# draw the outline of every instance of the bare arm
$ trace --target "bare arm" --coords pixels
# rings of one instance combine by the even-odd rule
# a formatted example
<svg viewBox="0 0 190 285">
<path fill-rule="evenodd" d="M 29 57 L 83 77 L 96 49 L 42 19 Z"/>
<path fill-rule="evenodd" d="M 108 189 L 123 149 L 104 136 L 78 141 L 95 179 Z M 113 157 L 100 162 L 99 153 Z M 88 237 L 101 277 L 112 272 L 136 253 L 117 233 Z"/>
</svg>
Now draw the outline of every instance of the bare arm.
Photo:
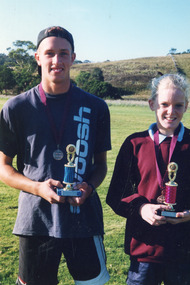
<svg viewBox="0 0 190 285">
<path fill-rule="evenodd" d="M 92 188 L 88 183 L 93 185 L 96 188 L 102 183 L 106 175 L 107 171 L 107 152 L 103 152 L 94 155 L 94 168 L 92 173 L 87 182 L 82 182 L 82 183 L 77 185 L 77 188 L 81 190 L 82 192 L 82 196 L 80 197 L 74 198 L 69 198 L 68 200 L 71 205 L 75 206 L 79 206 L 84 203 L 87 198 L 91 195 L 93 189 Z"/>
<path fill-rule="evenodd" d="M 46 180 L 48 181 L 40 182 L 32 181 L 32 180 L 28 178 L 21 174 L 13 167 L 12 162 L 13 161 L 11 157 L 7 156 L 2 152 L 0 152 L 0 178 L 2 182 L 13 188 L 25 191 L 34 195 L 42 197 L 50 203 L 64 203 L 65 201 L 65 197 L 61 197 L 56 194 L 54 190 L 55 186 L 56 187 L 62 188 L 62 184 L 58 181 L 51 179 Z"/>
<path fill-rule="evenodd" d="M 91 175 L 88 180 L 88 182 L 92 184 L 96 189 L 102 183 L 107 173 L 107 152 L 103 152 L 94 155 L 94 169 Z"/>
</svg>

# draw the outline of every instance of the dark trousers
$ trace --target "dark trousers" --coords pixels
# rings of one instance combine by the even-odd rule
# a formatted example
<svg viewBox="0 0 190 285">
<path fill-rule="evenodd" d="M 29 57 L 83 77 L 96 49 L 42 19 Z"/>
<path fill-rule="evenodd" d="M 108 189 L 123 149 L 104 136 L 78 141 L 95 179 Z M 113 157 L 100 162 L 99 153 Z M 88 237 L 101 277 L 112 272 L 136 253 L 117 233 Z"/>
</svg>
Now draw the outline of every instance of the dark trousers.
<svg viewBox="0 0 190 285">
<path fill-rule="evenodd" d="M 190 285 L 190 263 L 180 264 L 182 263 L 173 263 L 167 264 L 149 263 L 139 262 L 135 260 L 132 260 L 131 263 L 128 274 L 127 281 L 126 280 L 127 285 L 161 285 L 162 281 L 166 285 Z"/>
</svg>

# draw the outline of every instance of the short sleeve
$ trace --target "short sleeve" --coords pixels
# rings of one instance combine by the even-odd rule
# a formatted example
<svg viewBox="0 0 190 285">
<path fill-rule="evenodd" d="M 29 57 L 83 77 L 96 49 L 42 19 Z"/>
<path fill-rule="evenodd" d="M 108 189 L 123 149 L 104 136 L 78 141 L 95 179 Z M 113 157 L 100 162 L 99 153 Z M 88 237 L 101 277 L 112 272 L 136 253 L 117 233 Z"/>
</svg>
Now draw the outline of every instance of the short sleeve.
<svg viewBox="0 0 190 285">
<path fill-rule="evenodd" d="M 6 155 L 13 158 L 16 154 L 17 153 L 17 149 L 16 136 L 15 136 L 13 123 L 11 119 L 11 116 L 10 111 L 6 103 L 3 108 L 0 114 L 0 151 L 1 151 Z"/>
<path fill-rule="evenodd" d="M 95 149 L 95 153 L 98 153 L 110 150 L 111 148 L 111 144 L 110 125 L 110 113 L 107 105 L 103 100 L 103 103 L 100 109 L 99 110 L 97 124 L 96 140 Z"/>
</svg>

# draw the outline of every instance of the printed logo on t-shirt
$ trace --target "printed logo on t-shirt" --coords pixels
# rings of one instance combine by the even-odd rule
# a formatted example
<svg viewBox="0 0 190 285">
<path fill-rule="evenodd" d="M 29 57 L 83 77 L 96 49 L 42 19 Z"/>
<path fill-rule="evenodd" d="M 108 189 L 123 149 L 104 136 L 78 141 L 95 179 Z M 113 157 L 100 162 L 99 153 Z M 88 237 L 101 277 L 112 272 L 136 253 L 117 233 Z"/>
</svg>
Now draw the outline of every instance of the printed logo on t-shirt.
<svg viewBox="0 0 190 285">
<path fill-rule="evenodd" d="M 83 181 L 83 176 L 86 170 L 86 158 L 88 154 L 88 151 L 89 129 L 90 122 L 89 117 L 90 112 L 91 114 L 91 109 L 86 107 L 79 107 L 79 112 L 77 116 L 74 116 L 74 121 L 78 122 L 77 131 L 76 151 L 76 155 L 75 162 L 76 166 L 75 171 L 75 177 L 79 183 Z"/>
</svg>

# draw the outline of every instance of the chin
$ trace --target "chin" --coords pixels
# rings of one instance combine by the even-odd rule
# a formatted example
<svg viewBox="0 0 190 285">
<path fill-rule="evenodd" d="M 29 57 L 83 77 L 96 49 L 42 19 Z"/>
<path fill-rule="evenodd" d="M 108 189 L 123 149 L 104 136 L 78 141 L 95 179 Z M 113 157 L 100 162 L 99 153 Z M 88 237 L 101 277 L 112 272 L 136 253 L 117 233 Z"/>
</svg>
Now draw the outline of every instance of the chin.
<svg viewBox="0 0 190 285">
<path fill-rule="evenodd" d="M 54 77 L 53 79 L 52 77 L 52 82 L 56 84 L 56 83 L 59 84 L 64 82 L 64 78 L 63 77 L 59 77 L 58 79 L 58 77 Z"/>
</svg>

